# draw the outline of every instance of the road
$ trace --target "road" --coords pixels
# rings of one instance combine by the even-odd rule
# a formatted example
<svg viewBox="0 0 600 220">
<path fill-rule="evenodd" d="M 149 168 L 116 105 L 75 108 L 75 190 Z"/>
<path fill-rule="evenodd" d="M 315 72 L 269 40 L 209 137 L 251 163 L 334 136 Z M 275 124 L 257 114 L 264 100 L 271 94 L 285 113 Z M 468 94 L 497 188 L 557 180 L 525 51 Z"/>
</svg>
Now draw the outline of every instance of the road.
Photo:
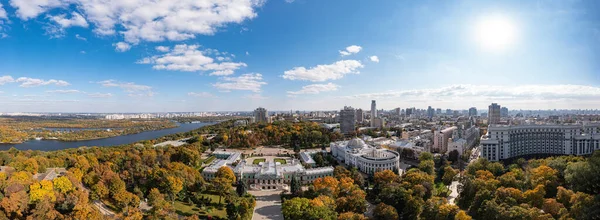
<svg viewBox="0 0 600 220">
<path fill-rule="evenodd" d="M 116 214 L 113 212 L 100 201 L 98 200 L 94 200 L 93 202 L 94 206 L 96 206 L 100 211 L 103 215 L 108 216 L 113 216 Z"/>
<path fill-rule="evenodd" d="M 282 213 L 281 206 L 282 206 L 281 199 L 280 195 L 281 191 L 275 191 L 277 190 L 269 191 L 247 191 L 256 197 L 256 206 L 254 210 L 254 214 L 252 220 L 284 220 Z"/>
<path fill-rule="evenodd" d="M 451 193 L 450 194 L 447 199 L 450 204 L 455 204 L 455 200 L 458 196 L 459 195 L 458 191 L 459 181 L 453 181 L 450 186 Z"/>
</svg>

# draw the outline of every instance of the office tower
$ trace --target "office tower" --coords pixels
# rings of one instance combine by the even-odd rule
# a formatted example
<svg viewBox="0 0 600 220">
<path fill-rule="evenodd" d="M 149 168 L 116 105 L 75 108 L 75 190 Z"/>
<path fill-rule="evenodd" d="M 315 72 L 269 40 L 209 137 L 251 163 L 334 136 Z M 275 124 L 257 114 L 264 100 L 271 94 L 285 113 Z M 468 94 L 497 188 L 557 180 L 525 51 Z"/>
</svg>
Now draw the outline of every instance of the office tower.
<svg viewBox="0 0 600 220">
<path fill-rule="evenodd" d="M 433 118 L 434 114 L 434 109 L 430 106 L 428 106 L 427 113 L 427 115 L 429 118 Z"/>
<path fill-rule="evenodd" d="M 364 119 L 364 113 L 362 109 L 357 109 L 356 112 L 356 122 L 362 123 Z"/>
<path fill-rule="evenodd" d="M 441 108 L 437 108 L 436 111 L 436 115 L 442 115 L 442 109 Z"/>
<path fill-rule="evenodd" d="M 500 116 L 503 117 L 508 117 L 508 108 L 504 107 L 502 107 L 500 111 Z"/>
<path fill-rule="evenodd" d="M 413 114 L 413 112 L 412 108 L 407 108 L 405 112 L 406 116 L 409 116 Z"/>
<path fill-rule="evenodd" d="M 453 111 L 450 109 L 446 109 L 446 115 L 450 116 L 451 115 L 453 114 Z"/>
<path fill-rule="evenodd" d="M 400 108 L 396 108 L 395 111 L 395 115 L 400 116 L 401 114 L 401 109 Z"/>
<path fill-rule="evenodd" d="M 477 108 L 473 107 L 472 106 L 469 110 L 469 111 L 468 115 L 471 116 L 477 116 Z"/>
<path fill-rule="evenodd" d="M 488 125 L 497 124 L 500 122 L 501 114 L 501 106 L 496 103 L 492 103 L 489 107 L 488 112 Z"/>
<path fill-rule="evenodd" d="M 340 130 L 342 134 L 348 134 L 354 132 L 355 128 L 356 116 L 356 112 L 354 108 L 347 106 L 345 106 L 340 112 Z"/>
<path fill-rule="evenodd" d="M 258 123 L 269 123 L 268 112 L 265 108 L 259 107 L 255 110 L 254 111 L 254 121 Z"/>
<path fill-rule="evenodd" d="M 374 119 L 378 117 L 377 116 L 376 101 L 374 100 L 372 100 L 371 107 L 371 115 L 370 119 L 371 123 L 371 127 L 373 127 L 374 124 L 373 123 Z"/>
</svg>

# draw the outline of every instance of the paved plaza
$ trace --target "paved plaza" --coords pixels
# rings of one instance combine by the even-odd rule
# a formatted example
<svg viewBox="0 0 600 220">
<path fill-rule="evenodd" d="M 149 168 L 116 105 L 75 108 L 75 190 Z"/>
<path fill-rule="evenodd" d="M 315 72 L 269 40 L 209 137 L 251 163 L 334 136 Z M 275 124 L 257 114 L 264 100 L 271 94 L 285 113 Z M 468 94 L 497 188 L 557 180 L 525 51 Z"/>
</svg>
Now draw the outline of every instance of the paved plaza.
<svg viewBox="0 0 600 220">
<path fill-rule="evenodd" d="M 247 191 L 256 197 L 256 206 L 254 210 L 253 220 L 282 220 L 284 219 L 282 214 L 281 205 L 282 207 L 280 195 L 281 191 L 274 190 L 272 191 Z"/>
</svg>

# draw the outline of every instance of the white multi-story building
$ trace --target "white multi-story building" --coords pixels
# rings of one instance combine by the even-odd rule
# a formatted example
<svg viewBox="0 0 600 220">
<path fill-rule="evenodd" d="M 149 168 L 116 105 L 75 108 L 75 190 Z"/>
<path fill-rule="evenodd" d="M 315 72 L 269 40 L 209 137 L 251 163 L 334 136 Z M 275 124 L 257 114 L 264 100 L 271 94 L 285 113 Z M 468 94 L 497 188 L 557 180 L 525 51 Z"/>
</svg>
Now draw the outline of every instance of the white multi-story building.
<svg viewBox="0 0 600 220">
<path fill-rule="evenodd" d="M 491 161 L 497 161 L 521 156 L 539 154 L 570 155 L 584 155 L 591 154 L 596 150 L 600 150 L 600 124 L 576 124 L 572 125 L 522 125 L 518 126 L 490 125 L 488 128 L 488 133 L 481 138 L 481 156 Z"/>
<path fill-rule="evenodd" d="M 355 167 L 362 172 L 367 173 L 374 173 L 383 170 L 399 170 L 399 155 L 397 152 L 383 148 L 371 146 L 365 143 L 362 139 L 356 138 L 348 141 L 342 141 L 331 143 L 330 145 L 333 156 L 340 161 L 343 161 L 347 165 Z"/>
<path fill-rule="evenodd" d="M 251 189 L 259 190 L 268 189 L 279 189 L 277 190 L 289 189 L 289 185 L 294 174 L 302 184 L 310 184 L 316 179 L 328 176 L 333 176 L 334 167 L 324 167 L 309 169 L 305 169 L 299 161 L 295 159 L 289 159 L 285 165 L 278 162 L 270 161 L 262 162 L 258 164 L 249 164 L 243 160 L 239 162 L 241 153 L 221 152 L 212 153 L 219 158 L 225 158 L 214 162 L 202 171 L 203 179 L 210 180 L 214 178 L 218 169 L 224 166 L 230 167 L 234 172 L 237 179 L 244 181 L 249 185 Z M 234 162 L 238 162 L 236 166 Z M 311 154 L 306 155 L 310 157 Z"/>
</svg>

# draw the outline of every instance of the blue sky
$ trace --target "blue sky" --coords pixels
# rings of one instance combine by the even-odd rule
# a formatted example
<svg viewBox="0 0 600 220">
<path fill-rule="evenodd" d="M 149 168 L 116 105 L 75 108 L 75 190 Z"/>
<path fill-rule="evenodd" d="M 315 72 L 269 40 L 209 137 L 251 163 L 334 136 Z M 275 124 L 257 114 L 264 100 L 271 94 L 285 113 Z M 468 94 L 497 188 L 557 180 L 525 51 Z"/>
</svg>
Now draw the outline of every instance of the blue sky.
<svg viewBox="0 0 600 220">
<path fill-rule="evenodd" d="M 493 101 L 513 109 L 598 108 L 600 95 L 600 1 L 440 1 L 278 0 L 183 0 L 171 1 L 124 0 L 104 1 L 82 0 L 0 0 L 0 112 L 139 112 L 251 110 L 259 106 L 274 110 L 335 110 L 347 105 L 368 110 L 371 99 L 377 99 L 379 108 L 389 109 L 401 107 L 466 109 L 473 106 L 483 109 Z M 485 43 L 503 43 L 499 47 L 489 48 Z"/>
</svg>

